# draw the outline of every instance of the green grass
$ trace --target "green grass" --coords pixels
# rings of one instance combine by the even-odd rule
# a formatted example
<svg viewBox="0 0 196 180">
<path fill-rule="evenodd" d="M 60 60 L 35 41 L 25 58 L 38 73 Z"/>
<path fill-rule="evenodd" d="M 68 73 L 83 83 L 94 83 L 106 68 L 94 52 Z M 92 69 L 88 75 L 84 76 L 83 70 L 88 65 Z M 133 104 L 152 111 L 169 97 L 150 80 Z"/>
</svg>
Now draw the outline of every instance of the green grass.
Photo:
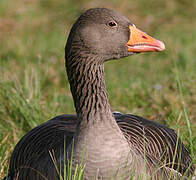
<svg viewBox="0 0 196 180">
<path fill-rule="evenodd" d="M 107 7 L 115 9 L 126 15 L 141 29 L 147 32 L 157 38 L 164 41 L 166 45 L 166 51 L 161 53 L 150 53 L 137 55 L 116 61 L 105 63 L 106 81 L 111 104 L 113 109 L 125 113 L 133 113 L 162 123 L 176 130 L 184 143 L 191 152 L 194 163 L 196 163 L 196 61 L 196 53 L 195 49 L 196 39 L 196 24 L 195 18 L 196 1 L 176 0 L 170 1 L 161 0 L 157 1 L 153 0 L 146 1 L 144 0 L 132 1 L 126 0 L 122 1 L 118 0 L 107 1 L 99 0 L 66 1 L 58 0 L 39 0 L 29 1 L 23 0 L 19 1 L 1 0 L 0 3 L 0 179 L 6 174 L 8 166 L 9 159 L 15 145 L 22 136 L 31 129 L 57 115 L 65 113 L 74 113 L 74 107 L 64 67 L 64 47 L 68 33 L 72 24 L 82 11 L 91 7 Z"/>
</svg>

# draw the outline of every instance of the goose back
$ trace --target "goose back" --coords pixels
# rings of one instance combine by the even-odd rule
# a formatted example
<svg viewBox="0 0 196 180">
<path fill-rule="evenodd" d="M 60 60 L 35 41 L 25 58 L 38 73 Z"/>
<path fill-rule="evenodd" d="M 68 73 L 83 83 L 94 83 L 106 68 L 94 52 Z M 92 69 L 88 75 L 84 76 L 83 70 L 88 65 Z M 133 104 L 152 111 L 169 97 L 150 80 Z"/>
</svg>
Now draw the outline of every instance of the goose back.
<svg viewBox="0 0 196 180">
<path fill-rule="evenodd" d="M 64 158 L 64 149 L 67 148 L 72 141 L 76 130 L 78 121 L 76 115 L 60 115 L 48 121 L 33 129 L 21 139 L 19 143 L 17 144 L 11 157 L 9 172 L 9 176 L 13 179 L 17 177 L 21 180 L 26 180 L 27 176 L 30 179 L 44 180 L 46 178 L 49 180 L 60 179 L 54 163 L 53 158 L 54 156 L 58 162 L 58 166 L 60 169 L 60 165 Z M 176 134 L 175 131 L 157 123 L 135 115 L 115 113 L 114 115 L 117 123 L 134 150 L 137 152 L 138 156 L 146 156 L 146 161 L 149 162 L 149 168 L 153 166 L 150 164 L 154 164 L 155 169 L 152 169 L 159 179 L 160 174 L 155 171 L 162 166 L 165 172 L 164 175 L 170 176 L 172 171 L 176 171 L 175 175 L 178 176 L 178 171 L 182 175 L 189 176 L 194 173 L 194 167 L 191 163 L 192 161 L 188 151 Z M 61 172 L 63 173 L 65 167 L 61 166 Z"/>
</svg>

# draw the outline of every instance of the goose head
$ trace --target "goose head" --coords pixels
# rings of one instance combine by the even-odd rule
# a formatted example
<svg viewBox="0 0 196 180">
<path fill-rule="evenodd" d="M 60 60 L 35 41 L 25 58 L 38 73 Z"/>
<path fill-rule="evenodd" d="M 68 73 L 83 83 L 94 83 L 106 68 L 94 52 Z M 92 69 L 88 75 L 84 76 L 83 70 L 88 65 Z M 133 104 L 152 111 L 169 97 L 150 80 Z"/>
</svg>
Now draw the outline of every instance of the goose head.
<svg viewBox="0 0 196 180">
<path fill-rule="evenodd" d="M 69 37 L 66 45 L 65 52 L 66 60 L 72 54 L 80 54 L 80 56 L 97 56 L 102 62 L 112 59 L 117 59 L 128 56 L 133 54 L 142 52 L 163 51 L 165 47 L 164 43 L 148 35 L 144 32 L 140 30 L 125 17 L 119 13 L 115 11 L 109 9 L 103 8 L 94 8 L 88 10 L 81 15 L 75 23 L 72 28 L 70 32 Z"/>
</svg>

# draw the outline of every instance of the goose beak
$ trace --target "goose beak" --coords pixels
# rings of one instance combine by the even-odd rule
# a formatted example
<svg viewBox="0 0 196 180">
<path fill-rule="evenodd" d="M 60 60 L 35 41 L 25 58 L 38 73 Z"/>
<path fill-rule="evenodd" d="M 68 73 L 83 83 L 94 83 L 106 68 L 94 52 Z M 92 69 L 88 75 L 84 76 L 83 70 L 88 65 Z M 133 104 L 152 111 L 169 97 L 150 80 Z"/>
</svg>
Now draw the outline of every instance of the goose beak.
<svg viewBox="0 0 196 180">
<path fill-rule="evenodd" d="M 136 28 L 135 25 L 131 25 L 129 26 L 130 32 L 130 38 L 128 42 L 127 41 L 128 51 L 131 52 L 151 52 L 155 51 L 157 52 L 165 50 L 165 46 L 164 43 L 148 35 L 142 31 Z"/>
</svg>

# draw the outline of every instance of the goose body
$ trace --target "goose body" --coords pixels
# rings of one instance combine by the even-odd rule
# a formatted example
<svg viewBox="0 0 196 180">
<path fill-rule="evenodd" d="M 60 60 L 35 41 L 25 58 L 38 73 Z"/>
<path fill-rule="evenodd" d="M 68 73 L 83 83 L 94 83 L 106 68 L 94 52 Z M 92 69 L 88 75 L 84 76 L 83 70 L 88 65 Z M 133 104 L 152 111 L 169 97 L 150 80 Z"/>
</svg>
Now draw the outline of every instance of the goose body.
<svg viewBox="0 0 196 180">
<path fill-rule="evenodd" d="M 108 60 L 121 58 L 138 52 L 161 51 L 165 48 L 163 43 L 149 36 L 136 28 L 128 19 L 116 12 L 105 8 L 96 8 L 88 10 L 80 16 L 72 28 L 65 49 L 66 69 L 77 115 L 60 115 L 44 123 L 28 132 L 17 144 L 11 157 L 8 178 L 9 179 L 31 180 L 44 179 L 54 180 L 59 178 L 59 172 L 63 173 L 66 160 L 73 158 L 73 171 L 80 162 L 84 167 L 84 179 L 98 179 L 102 180 L 111 179 L 130 179 L 133 177 L 137 179 L 145 178 L 150 179 L 164 179 L 175 178 L 180 179 L 193 175 L 194 169 L 189 152 L 177 136 L 175 131 L 165 126 L 138 116 L 128 114 L 112 113 L 107 94 L 104 77 L 104 62 Z M 61 169 L 58 173 L 57 169 Z"/>
</svg>

